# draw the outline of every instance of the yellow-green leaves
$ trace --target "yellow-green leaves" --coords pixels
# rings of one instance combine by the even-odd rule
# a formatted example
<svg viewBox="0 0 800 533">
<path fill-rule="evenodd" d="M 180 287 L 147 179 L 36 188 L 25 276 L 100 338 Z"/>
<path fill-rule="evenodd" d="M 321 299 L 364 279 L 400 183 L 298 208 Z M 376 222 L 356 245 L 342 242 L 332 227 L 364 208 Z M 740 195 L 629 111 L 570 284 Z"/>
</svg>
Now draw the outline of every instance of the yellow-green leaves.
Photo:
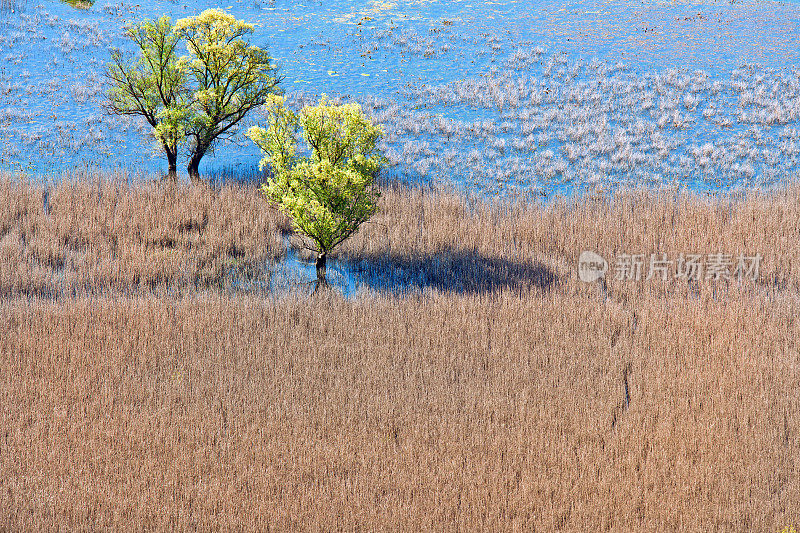
<svg viewBox="0 0 800 533">
<path fill-rule="evenodd" d="M 270 95 L 278 92 L 277 85 L 280 80 L 275 75 L 276 69 L 266 51 L 249 43 L 246 38 L 254 29 L 253 25 L 240 21 L 218 9 L 207 9 L 197 16 L 178 20 L 174 31 L 186 42 L 189 55 L 180 59 L 178 64 L 187 77 L 191 91 L 190 113 L 186 131 L 193 143 L 188 172 L 194 179 L 198 174 L 199 161 L 220 135 L 231 134 L 233 129 L 250 110 L 267 102 Z"/>
<path fill-rule="evenodd" d="M 247 136 L 257 144 L 262 150 L 266 154 L 259 164 L 262 170 L 268 166 L 272 168 L 274 172 L 282 172 L 290 170 L 296 152 L 297 132 L 299 125 L 297 115 L 285 106 L 283 97 L 276 95 L 272 95 L 267 105 L 268 125 L 267 129 L 260 127 L 253 127 L 248 130 Z"/>
<path fill-rule="evenodd" d="M 110 112 L 121 115 L 136 115 L 144 117 L 153 128 L 154 135 L 166 152 L 170 174 L 174 175 L 178 148 L 184 138 L 184 125 L 186 118 L 186 96 L 184 71 L 179 67 L 176 51 L 179 40 L 168 17 L 163 17 L 155 21 L 148 20 L 127 29 L 127 36 L 139 47 L 140 53 L 137 61 L 131 64 L 124 61 L 122 53 L 118 50 L 112 51 L 112 62 L 107 66 L 106 75 L 110 82 L 108 96 Z"/>
<path fill-rule="evenodd" d="M 253 33 L 254 26 L 239 20 L 219 9 L 207 9 L 198 16 L 179 19 L 175 25 L 175 30 L 179 32 L 194 32 L 204 38 L 207 42 L 220 43 L 229 38 L 237 38 L 247 33 Z"/>
<path fill-rule="evenodd" d="M 154 129 L 154 134 L 157 139 L 164 143 L 169 143 L 176 146 L 183 142 L 185 135 L 185 125 L 188 119 L 189 110 L 182 106 L 169 106 L 160 110 L 157 115 L 159 122 Z"/>
<path fill-rule="evenodd" d="M 318 105 L 305 107 L 298 115 L 287 108 L 282 97 L 273 97 L 268 105 L 268 128 L 254 127 L 247 134 L 261 149 L 264 156 L 261 162 L 261 168 L 270 166 L 274 177 L 260 188 L 266 197 L 291 217 L 296 230 L 308 237 L 318 252 L 326 253 L 352 234 L 376 211 L 379 194 L 373 181 L 386 161 L 376 146 L 383 130 L 365 117 L 357 104 L 331 105 L 324 94 Z M 298 157 L 296 149 L 298 130 L 302 130 L 302 135 L 310 152 L 309 157 Z"/>
<path fill-rule="evenodd" d="M 111 111 L 119 114 L 144 116 L 153 128 L 154 136 L 163 146 L 169 162 L 170 173 L 174 175 L 178 147 L 188 138 L 190 150 L 188 173 L 193 180 L 199 177 L 199 162 L 221 136 L 228 137 L 234 134 L 236 126 L 250 110 L 267 102 L 270 95 L 278 92 L 279 78 L 275 76 L 276 68 L 267 52 L 249 44 L 246 37 L 253 32 L 253 25 L 240 21 L 218 9 L 208 9 L 198 16 L 181 19 L 173 26 L 167 16 L 153 22 L 149 20 L 129 28 L 127 35 L 139 46 L 140 54 L 137 63 L 126 65 L 120 51 L 112 51 L 112 61 L 107 70 L 107 76 L 112 83 L 108 93 Z M 177 58 L 177 44 L 185 40 L 188 55 Z"/>
</svg>

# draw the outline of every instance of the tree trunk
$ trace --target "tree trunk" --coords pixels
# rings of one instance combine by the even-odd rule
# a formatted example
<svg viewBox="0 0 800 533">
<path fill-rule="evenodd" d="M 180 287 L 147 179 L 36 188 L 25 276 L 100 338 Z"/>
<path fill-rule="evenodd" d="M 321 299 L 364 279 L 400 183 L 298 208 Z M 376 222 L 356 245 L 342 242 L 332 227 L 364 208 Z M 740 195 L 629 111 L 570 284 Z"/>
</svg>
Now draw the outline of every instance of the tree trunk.
<svg viewBox="0 0 800 533">
<path fill-rule="evenodd" d="M 192 184 L 196 184 L 200 181 L 199 166 L 200 158 L 193 156 L 191 159 L 187 168 L 187 171 Z"/>
<path fill-rule="evenodd" d="M 167 156 L 168 164 L 168 172 L 165 178 L 175 182 L 177 181 L 177 150 L 172 150 L 165 146 L 165 151 Z"/>
<path fill-rule="evenodd" d="M 198 148 L 192 153 L 187 170 L 192 184 L 196 184 L 200 182 L 199 166 L 200 162 L 203 157 L 205 153 L 207 148 Z"/>
<path fill-rule="evenodd" d="M 327 252 L 322 252 L 318 254 L 316 261 L 317 287 L 323 287 L 327 286 L 326 271 L 326 266 Z"/>
</svg>

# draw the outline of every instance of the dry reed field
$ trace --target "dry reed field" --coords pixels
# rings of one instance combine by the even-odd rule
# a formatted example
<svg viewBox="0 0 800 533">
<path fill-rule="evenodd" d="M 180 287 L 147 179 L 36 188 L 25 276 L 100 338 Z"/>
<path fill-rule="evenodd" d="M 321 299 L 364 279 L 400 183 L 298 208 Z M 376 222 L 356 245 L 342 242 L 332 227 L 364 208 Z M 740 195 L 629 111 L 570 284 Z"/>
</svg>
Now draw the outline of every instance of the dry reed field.
<svg viewBox="0 0 800 533">
<path fill-rule="evenodd" d="M 42 186 L 6 179 L 0 190 L 0 287 L 0 530 L 551 531 L 777 531 L 800 522 L 800 276 L 794 262 L 800 248 L 800 187 L 730 199 L 635 191 L 534 205 L 511 201 L 493 203 L 439 191 L 386 188 L 378 215 L 345 245 L 338 256 L 375 272 L 419 268 L 423 281 L 406 293 L 376 286 L 347 299 L 335 292 L 277 295 L 227 290 L 214 263 L 234 255 L 251 265 L 280 259 L 287 223 L 248 188 L 194 189 L 104 182 L 57 186 L 44 207 Z M 610 275 L 606 287 L 578 280 L 576 262 L 585 248 L 608 258 L 619 253 L 759 253 L 764 257 L 756 281 L 616 280 Z M 261 276 L 255 267 L 237 275 Z M 167 248 L 180 259 L 163 260 Z"/>
<path fill-rule="evenodd" d="M 240 274 L 254 276 L 286 252 L 279 234 L 289 228 L 274 210 L 265 209 L 264 201 L 256 190 L 230 186 L 220 191 L 150 182 L 131 187 L 121 175 L 107 180 L 95 175 L 86 181 L 70 180 L 46 187 L 8 176 L 0 177 L 0 294 L 8 296 L 24 295 L 55 296 L 85 292 L 126 292 L 155 289 L 180 293 L 208 286 L 223 286 L 232 277 Z"/>
</svg>

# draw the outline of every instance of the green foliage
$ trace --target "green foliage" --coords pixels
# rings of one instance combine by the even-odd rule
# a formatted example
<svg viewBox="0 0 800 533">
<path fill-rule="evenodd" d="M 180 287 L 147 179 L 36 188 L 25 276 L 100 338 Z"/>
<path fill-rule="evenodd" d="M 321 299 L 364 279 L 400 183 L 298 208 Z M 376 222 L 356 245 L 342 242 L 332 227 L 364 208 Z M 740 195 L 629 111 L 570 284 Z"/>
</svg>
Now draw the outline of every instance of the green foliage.
<svg viewBox="0 0 800 533">
<path fill-rule="evenodd" d="M 190 159 L 187 171 L 193 179 L 199 178 L 199 163 L 203 156 L 210 151 L 218 137 L 234 134 L 235 127 L 250 110 L 267 102 L 269 95 L 278 92 L 279 78 L 275 76 L 276 69 L 266 51 L 249 44 L 246 37 L 253 32 L 253 27 L 217 9 L 208 9 L 198 16 L 180 19 L 173 26 L 167 16 L 154 21 L 147 20 L 130 28 L 126 35 L 139 47 L 138 61 L 128 64 L 119 50 L 112 51 L 112 61 L 105 72 L 111 83 L 108 95 L 110 111 L 114 114 L 143 116 L 153 128 L 153 132 L 167 154 L 170 173 L 174 175 L 178 147 L 189 139 Z M 181 40 L 185 40 L 189 54 L 179 58 L 176 51 Z"/>
<path fill-rule="evenodd" d="M 184 124 L 187 116 L 186 105 L 185 75 L 179 67 L 176 52 L 179 39 L 173 28 L 169 17 L 162 17 L 156 21 L 148 20 L 127 29 L 126 34 L 140 49 L 138 60 L 133 63 L 126 63 L 120 50 L 112 50 L 112 62 L 106 67 L 106 75 L 111 84 L 108 94 L 110 112 L 120 115 L 136 115 L 144 117 L 154 130 L 154 135 L 166 152 L 171 172 L 174 173 L 178 147 L 185 137 Z"/>
<path fill-rule="evenodd" d="M 175 32 L 186 40 L 189 55 L 179 59 L 179 66 L 189 79 L 192 92 L 189 119 L 185 130 L 192 141 L 192 154 L 189 169 L 190 175 L 196 175 L 200 159 L 212 148 L 216 139 L 232 130 L 251 109 L 266 103 L 270 95 L 278 92 L 277 87 L 280 79 L 275 76 L 276 68 L 272 63 L 268 52 L 248 43 L 246 37 L 253 32 L 253 26 L 238 20 L 220 10 L 208 9 L 196 17 L 189 17 L 178 20 L 175 26 Z"/>
<path fill-rule="evenodd" d="M 68 4 L 76 8 L 83 9 L 88 9 L 94 4 L 95 0 L 63 0 Z"/>
<path fill-rule="evenodd" d="M 272 96 L 269 107 L 269 123 L 267 128 L 257 127 L 250 128 L 247 134 L 261 149 L 264 154 L 260 167 L 271 166 L 274 177 L 260 188 L 267 198 L 292 218 L 295 229 L 309 238 L 313 244 L 313 250 L 321 254 L 327 253 L 357 230 L 360 225 L 375 213 L 379 194 L 373 180 L 386 161 L 375 144 L 383 133 L 381 127 L 374 125 L 362 114 L 359 104 L 330 105 L 324 95 L 318 105 L 304 108 L 298 115 L 287 108 L 282 97 Z M 299 129 L 310 151 L 310 157 L 296 156 Z"/>
</svg>

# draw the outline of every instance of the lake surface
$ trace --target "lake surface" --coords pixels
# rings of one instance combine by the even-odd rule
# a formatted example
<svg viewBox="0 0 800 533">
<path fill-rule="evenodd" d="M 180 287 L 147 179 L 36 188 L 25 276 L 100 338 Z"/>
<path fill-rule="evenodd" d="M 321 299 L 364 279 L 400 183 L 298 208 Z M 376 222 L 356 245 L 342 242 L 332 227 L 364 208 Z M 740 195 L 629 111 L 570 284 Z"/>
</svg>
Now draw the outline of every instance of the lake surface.
<svg viewBox="0 0 800 533">
<path fill-rule="evenodd" d="M 293 106 L 315 103 L 321 93 L 359 102 L 386 131 L 383 147 L 392 163 L 390 178 L 426 183 L 447 183 L 491 194 L 517 193 L 538 195 L 623 184 L 675 185 L 710 191 L 772 186 L 795 179 L 800 151 L 800 7 L 797 3 L 612 1 L 608 2 L 500 1 L 295 2 L 250 0 L 219 4 L 208 2 L 98 2 L 85 11 L 59 2 L 27 3 L 21 11 L 1 14 L 0 33 L 0 169 L 23 170 L 35 176 L 58 176 L 74 168 L 139 168 L 155 174 L 166 170 L 166 163 L 142 121 L 111 116 L 103 112 L 105 85 L 102 72 L 112 46 L 134 51 L 121 35 L 126 24 L 167 14 L 175 20 L 217 6 L 257 26 L 252 41 L 269 49 L 285 77 L 281 84 Z M 241 135 L 237 142 L 221 144 L 200 171 L 252 174 L 261 156 L 253 144 Z M 256 113 L 242 127 L 265 120 Z"/>
</svg>

